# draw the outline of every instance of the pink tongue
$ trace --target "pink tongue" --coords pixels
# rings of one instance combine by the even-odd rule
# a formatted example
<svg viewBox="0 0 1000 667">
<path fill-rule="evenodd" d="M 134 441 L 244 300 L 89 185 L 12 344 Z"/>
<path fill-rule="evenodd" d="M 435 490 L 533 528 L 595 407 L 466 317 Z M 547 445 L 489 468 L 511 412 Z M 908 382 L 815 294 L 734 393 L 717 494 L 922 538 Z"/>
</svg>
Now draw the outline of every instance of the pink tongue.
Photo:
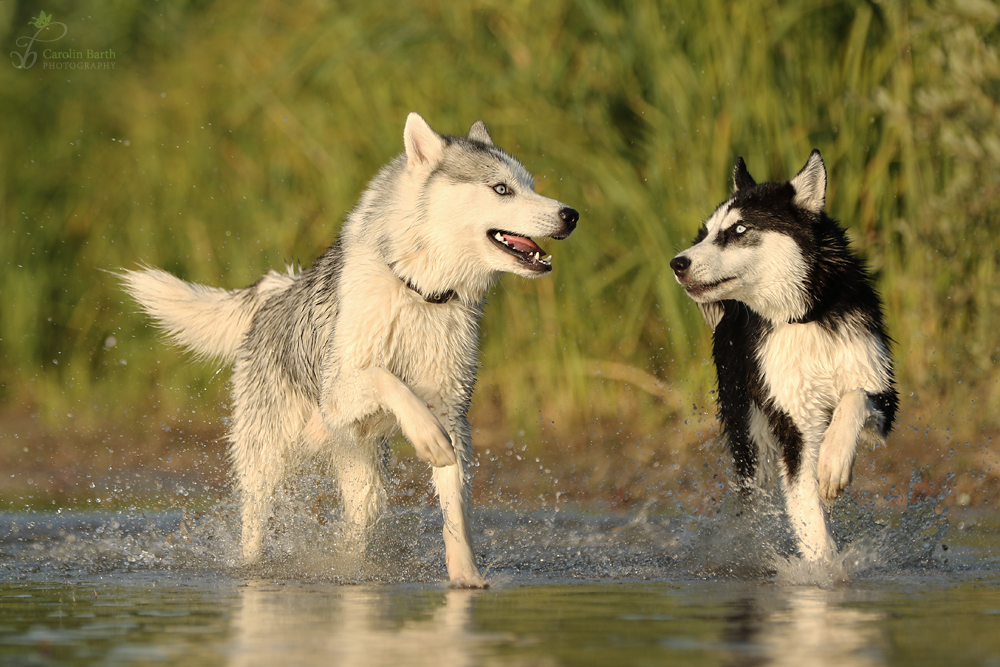
<svg viewBox="0 0 1000 667">
<path fill-rule="evenodd" d="M 543 250 L 529 238 L 505 234 L 503 236 L 506 242 L 519 251 L 529 253 L 539 252 L 544 254 Z"/>
</svg>

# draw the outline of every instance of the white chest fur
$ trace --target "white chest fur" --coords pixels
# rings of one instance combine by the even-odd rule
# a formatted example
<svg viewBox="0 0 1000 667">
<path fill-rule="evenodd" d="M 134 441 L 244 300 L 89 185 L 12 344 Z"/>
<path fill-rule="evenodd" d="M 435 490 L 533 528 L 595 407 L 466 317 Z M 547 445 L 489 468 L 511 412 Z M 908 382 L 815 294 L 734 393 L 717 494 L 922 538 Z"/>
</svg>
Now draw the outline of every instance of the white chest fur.
<svg viewBox="0 0 1000 667">
<path fill-rule="evenodd" d="M 845 394 L 856 389 L 862 389 L 868 392 L 880 392 L 888 389 L 888 354 L 881 342 L 867 330 L 848 326 L 831 331 L 816 323 L 794 324 L 777 324 L 758 352 L 766 388 L 778 407 L 787 412 L 799 428 L 807 442 L 819 443 L 834 409 Z"/>
<path fill-rule="evenodd" d="M 376 367 L 385 369 L 400 379 L 424 400 L 452 404 L 467 394 L 466 387 L 471 385 L 477 347 L 477 310 L 455 300 L 444 303 L 428 303 L 390 274 L 377 279 L 359 280 L 357 285 L 345 284 L 335 327 L 332 365 L 341 372 Z"/>
</svg>

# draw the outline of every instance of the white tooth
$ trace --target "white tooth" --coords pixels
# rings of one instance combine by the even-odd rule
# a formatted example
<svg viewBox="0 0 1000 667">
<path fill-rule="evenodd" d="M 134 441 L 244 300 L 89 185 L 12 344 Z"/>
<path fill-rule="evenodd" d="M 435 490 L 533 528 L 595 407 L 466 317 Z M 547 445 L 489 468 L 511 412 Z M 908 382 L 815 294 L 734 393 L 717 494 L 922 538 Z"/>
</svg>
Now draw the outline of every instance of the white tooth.
<svg viewBox="0 0 1000 667">
<path fill-rule="evenodd" d="M 500 232 L 497 232 L 494 237 L 497 241 L 504 242 L 504 238 Z"/>
</svg>

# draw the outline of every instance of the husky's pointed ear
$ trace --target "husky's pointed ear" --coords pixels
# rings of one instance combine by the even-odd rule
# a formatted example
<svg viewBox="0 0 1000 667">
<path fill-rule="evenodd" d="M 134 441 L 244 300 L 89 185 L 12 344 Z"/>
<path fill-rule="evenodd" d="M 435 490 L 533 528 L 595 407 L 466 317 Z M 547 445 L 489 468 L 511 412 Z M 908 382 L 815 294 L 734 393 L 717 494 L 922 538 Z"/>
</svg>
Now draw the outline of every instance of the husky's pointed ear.
<svg viewBox="0 0 1000 667">
<path fill-rule="evenodd" d="M 748 171 L 745 163 L 742 157 L 738 157 L 733 173 L 734 185 L 734 191 L 738 191 L 755 186 L 757 184 Z"/>
<path fill-rule="evenodd" d="M 793 201 L 796 205 L 818 214 L 825 208 L 825 194 L 827 179 L 825 166 L 819 151 L 814 148 L 806 164 L 802 169 L 790 182 L 795 190 L 795 196 Z"/>
<path fill-rule="evenodd" d="M 404 131 L 404 144 L 409 166 L 433 167 L 440 163 L 445 145 L 445 139 L 436 133 L 419 114 L 412 112 L 408 115 Z"/>
<path fill-rule="evenodd" d="M 485 123 L 481 120 L 477 120 L 471 127 L 467 138 L 490 146 L 494 145 L 490 134 Z"/>
</svg>

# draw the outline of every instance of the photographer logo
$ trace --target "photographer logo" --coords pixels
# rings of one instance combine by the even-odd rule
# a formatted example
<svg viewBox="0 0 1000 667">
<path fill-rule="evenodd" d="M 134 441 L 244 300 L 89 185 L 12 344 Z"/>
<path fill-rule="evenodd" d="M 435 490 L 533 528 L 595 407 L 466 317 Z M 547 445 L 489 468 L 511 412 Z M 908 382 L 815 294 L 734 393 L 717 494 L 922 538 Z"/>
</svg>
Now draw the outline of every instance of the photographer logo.
<svg viewBox="0 0 1000 667">
<path fill-rule="evenodd" d="M 65 23 L 51 21 L 53 16 L 41 10 L 39 14 L 28 23 L 36 29 L 35 35 L 19 37 L 15 42 L 16 46 L 24 51 L 11 51 L 12 63 L 16 69 L 31 69 L 36 63 L 39 56 L 39 44 L 51 44 L 63 39 L 68 33 L 68 28 Z M 114 69 L 117 55 L 110 49 L 102 50 L 86 49 L 85 51 L 71 48 L 60 50 L 50 47 L 41 49 L 42 69 L 79 69 L 83 70 Z"/>
</svg>

